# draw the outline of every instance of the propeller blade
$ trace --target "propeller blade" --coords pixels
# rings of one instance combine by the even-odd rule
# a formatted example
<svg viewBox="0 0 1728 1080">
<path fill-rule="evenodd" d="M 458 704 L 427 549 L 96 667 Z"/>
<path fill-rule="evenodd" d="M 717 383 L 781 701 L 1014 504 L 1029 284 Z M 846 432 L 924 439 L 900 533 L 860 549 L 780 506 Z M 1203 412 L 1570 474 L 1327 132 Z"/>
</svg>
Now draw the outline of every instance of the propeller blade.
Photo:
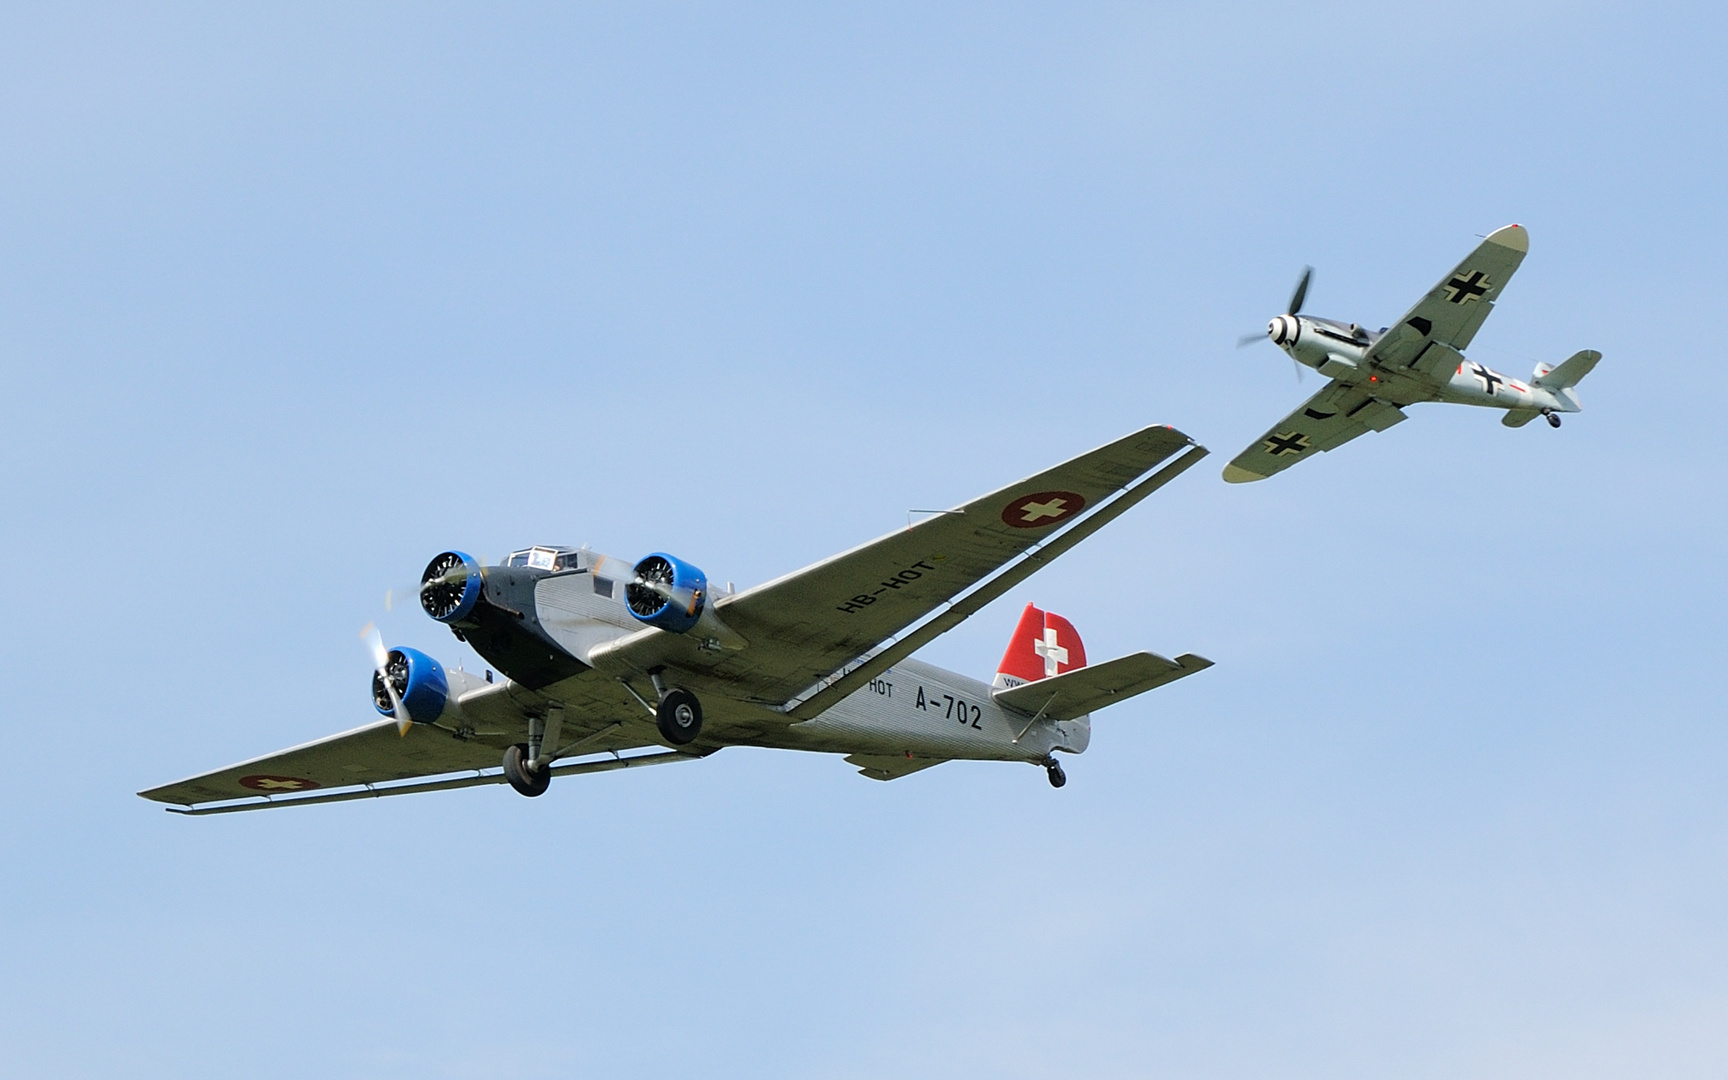
<svg viewBox="0 0 1728 1080">
<path fill-rule="evenodd" d="M 1306 266 L 1297 284 L 1290 301 L 1286 314 L 1293 315 L 1299 313 L 1305 300 L 1311 280 L 1313 270 L 1313 266 Z"/>
<path fill-rule="evenodd" d="M 1295 315 L 1299 313 L 1305 301 L 1310 286 L 1314 267 L 1306 265 L 1299 278 L 1284 314 Z M 1244 348 L 1267 336 L 1267 331 L 1257 334 L 1242 335 L 1238 340 L 1236 348 Z M 1298 365 L 1298 381 L 1301 377 L 1299 364 Z"/>
<path fill-rule="evenodd" d="M 384 646 L 381 635 L 374 624 L 369 622 L 360 633 L 361 639 L 366 642 L 376 670 L 383 670 L 388 665 L 388 649 Z"/>
<path fill-rule="evenodd" d="M 1295 368 L 1296 379 L 1299 384 L 1303 383 L 1304 373 L 1304 366 L 1292 356 L 1292 361 Z"/>
<path fill-rule="evenodd" d="M 599 556 L 589 570 L 592 575 L 617 581 L 631 582 L 635 577 L 634 569 L 635 563 L 609 556 Z"/>
</svg>

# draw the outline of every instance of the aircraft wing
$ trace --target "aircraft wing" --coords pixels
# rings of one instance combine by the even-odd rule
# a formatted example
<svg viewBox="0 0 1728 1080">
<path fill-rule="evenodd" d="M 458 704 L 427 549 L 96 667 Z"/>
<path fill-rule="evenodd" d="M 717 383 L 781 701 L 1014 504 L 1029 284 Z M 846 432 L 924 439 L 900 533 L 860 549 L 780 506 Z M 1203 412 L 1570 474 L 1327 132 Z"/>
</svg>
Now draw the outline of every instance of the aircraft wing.
<svg viewBox="0 0 1728 1080">
<path fill-rule="evenodd" d="M 1445 346 L 1460 351 L 1468 347 L 1502 291 L 1528 252 L 1528 232 L 1520 225 L 1509 225 L 1491 234 L 1431 290 L 1371 348 L 1367 360 L 1394 368 L 1416 367 L 1431 344 Z M 1439 366 L 1449 372 L 1451 368 L 1442 362 Z"/>
<path fill-rule="evenodd" d="M 260 796 L 296 798 L 231 806 L 233 810 L 331 799 L 333 789 L 358 788 L 351 798 L 503 781 L 498 771 L 504 749 L 527 738 L 527 713 L 510 695 L 508 684 L 498 682 L 461 696 L 461 707 L 472 729 L 458 733 L 441 726 L 415 724 L 401 736 L 394 718 L 385 718 L 358 728 L 138 793 L 149 800 L 186 806 Z M 639 705 L 632 711 L 565 708 L 559 741 L 562 746 L 581 740 L 580 753 L 634 749 L 659 743 L 651 721 L 643 720 Z M 376 785 L 462 772 L 479 773 L 486 769 L 490 774 L 428 784 L 369 788 Z M 562 771 L 595 771 L 566 765 Z"/>
<path fill-rule="evenodd" d="M 1223 479 L 1234 484 L 1263 480 L 1317 453 L 1328 451 L 1369 431 L 1381 431 L 1407 418 L 1395 404 L 1377 398 L 1363 385 L 1351 386 L 1334 379 L 1231 461 L 1223 471 Z"/>
<path fill-rule="evenodd" d="M 663 664 L 728 684 L 731 693 L 778 706 L 933 613 L 1037 546 L 1052 538 L 1192 442 L 1186 435 L 1167 426 L 1149 427 L 1021 481 L 770 582 L 717 600 L 716 616 L 747 643 L 740 649 L 705 649 L 696 634 L 678 635 L 655 629 L 641 631 L 595 650 L 589 662 L 645 672 Z"/>
<path fill-rule="evenodd" d="M 445 773 L 498 767 L 502 748 L 477 741 L 458 741 L 447 734 L 416 725 L 404 736 L 398 736 L 396 719 L 385 718 L 368 725 L 139 793 L 143 797 L 161 802 L 185 805 L 263 795 L 286 795 L 367 783 L 395 781 Z"/>
</svg>

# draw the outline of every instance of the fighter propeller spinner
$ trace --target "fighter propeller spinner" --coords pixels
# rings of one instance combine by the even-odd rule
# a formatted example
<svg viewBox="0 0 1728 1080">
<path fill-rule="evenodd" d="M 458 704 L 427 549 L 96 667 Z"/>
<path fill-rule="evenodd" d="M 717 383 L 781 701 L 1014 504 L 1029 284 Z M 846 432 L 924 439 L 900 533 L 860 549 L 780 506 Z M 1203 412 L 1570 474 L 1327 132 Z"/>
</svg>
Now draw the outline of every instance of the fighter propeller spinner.
<svg viewBox="0 0 1728 1080">
<path fill-rule="evenodd" d="M 1313 274 L 1313 266 L 1305 266 L 1286 309 L 1285 317 L 1295 316 L 1302 309 Z M 1267 335 L 1259 332 L 1242 336 L 1238 341 L 1238 349 L 1263 341 Z M 1302 365 L 1293 358 L 1297 381 L 1302 382 Z"/>
<path fill-rule="evenodd" d="M 1393 326 L 1372 332 L 1359 325 L 1299 314 L 1311 281 L 1312 267 L 1304 271 L 1287 311 L 1270 320 L 1265 335 L 1301 366 L 1314 368 L 1332 381 L 1229 463 L 1222 477 L 1233 484 L 1261 480 L 1319 452 L 1328 451 L 1368 431 L 1382 431 L 1407 418 L 1402 409 L 1418 402 L 1435 401 L 1503 409 L 1505 426 L 1520 427 L 1540 415 L 1558 429 L 1561 415 L 1582 410 L 1574 387 L 1600 361 L 1600 353 L 1584 349 L 1558 365 L 1539 364 L 1528 382 L 1505 376 L 1462 355 L 1528 251 L 1528 232 L 1516 223 L 1495 231 Z"/>
</svg>

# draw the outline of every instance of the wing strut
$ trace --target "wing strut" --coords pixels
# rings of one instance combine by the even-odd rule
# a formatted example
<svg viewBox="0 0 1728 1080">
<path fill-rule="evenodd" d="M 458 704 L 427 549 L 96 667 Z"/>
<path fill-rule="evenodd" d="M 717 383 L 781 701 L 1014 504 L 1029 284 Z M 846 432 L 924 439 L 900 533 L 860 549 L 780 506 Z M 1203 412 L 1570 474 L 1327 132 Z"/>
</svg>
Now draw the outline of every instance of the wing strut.
<svg viewBox="0 0 1728 1080">
<path fill-rule="evenodd" d="M 810 720 L 853 692 L 1024 581 L 1049 560 L 1059 556 L 1176 477 L 1209 453 L 1196 443 L 1181 456 L 1039 547 L 1028 550 L 1018 562 L 953 602 L 949 608 L 821 690 L 786 709 L 789 716 L 799 721 Z"/>
</svg>

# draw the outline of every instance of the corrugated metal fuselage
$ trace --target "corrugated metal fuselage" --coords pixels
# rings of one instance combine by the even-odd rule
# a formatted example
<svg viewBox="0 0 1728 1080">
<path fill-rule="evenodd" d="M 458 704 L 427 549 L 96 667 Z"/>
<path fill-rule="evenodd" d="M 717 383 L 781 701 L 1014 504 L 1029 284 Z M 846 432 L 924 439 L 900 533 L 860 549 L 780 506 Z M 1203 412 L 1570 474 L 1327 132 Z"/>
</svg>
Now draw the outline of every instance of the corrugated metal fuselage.
<svg viewBox="0 0 1728 1080">
<path fill-rule="evenodd" d="M 663 672 L 665 682 L 687 687 L 701 698 L 706 713 L 702 744 L 746 745 L 843 754 L 1044 762 L 1055 749 L 1078 754 L 1088 746 L 1090 727 L 1088 717 L 1062 722 L 1034 718 L 996 704 L 990 684 L 909 658 L 809 721 L 793 721 L 774 703 L 755 703 L 728 697 L 722 684 L 709 685 L 701 672 Z M 531 592 L 538 625 L 574 659 L 584 662 L 603 644 L 642 629 L 623 606 L 622 589 L 581 570 L 541 577 Z M 584 682 L 619 679 L 621 674 L 590 669 L 535 691 L 550 701 L 586 695 Z M 652 723 L 644 709 L 619 718 L 635 727 Z M 646 695 L 651 692 L 643 673 L 622 676 Z M 590 564 L 605 565 L 605 556 L 594 555 Z"/>
</svg>

